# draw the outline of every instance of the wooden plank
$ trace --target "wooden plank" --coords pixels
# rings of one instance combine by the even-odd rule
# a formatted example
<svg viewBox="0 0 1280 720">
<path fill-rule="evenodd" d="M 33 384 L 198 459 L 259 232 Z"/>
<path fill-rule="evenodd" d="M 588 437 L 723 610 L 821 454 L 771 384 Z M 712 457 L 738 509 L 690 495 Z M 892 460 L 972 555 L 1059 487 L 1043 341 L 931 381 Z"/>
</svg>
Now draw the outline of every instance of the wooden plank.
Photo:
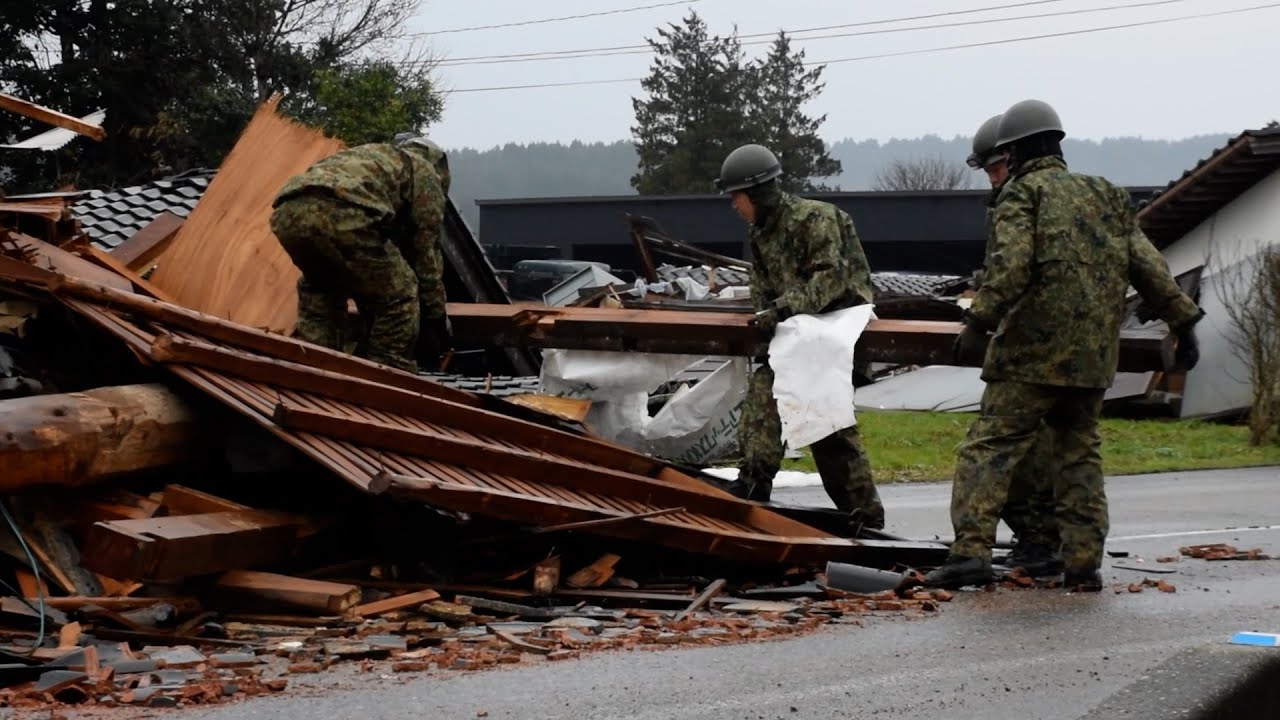
<svg viewBox="0 0 1280 720">
<path fill-rule="evenodd" d="M 247 506 L 200 491 L 180 485 L 169 485 L 164 488 L 160 505 L 165 509 L 167 515 L 174 516 L 210 513 L 244 511 L 253 509 Z"/>
<path fill-rule="evenodd" d="M 165 211 L 156 216 L 148 223 L 119 245 L 110 251 L 111 256 L 134 271 L 141 272 L 157 257 L 164 251 L 183 225 L 184 219 L 169 211 Z"/>
<path fill-rule="evenodd" d="M 559 397 L 539 394 L 521 394 L 505 398 L 508 402 L 545 412 L 570 421 L 580 423 L 584 421 L 591 406 L 591 400 Z"/>
<path fill-rule="evenodd" d="M 289 333 L 296 322 L 296 282 L 300 274 L 269 228 L 272 201 L 280 189 L 291 177 L 346 146 L 339 140 L 277 114 L 278 95 L 268 99 L 257 110 L 194 209 L 161 258 L 152 282 L 189 307 L 251 326 Z"/>
<path fill-rule="evenodd" d="M 150 579 L 165 580 L 213 574 L 234 569 L 266 566 L 289 559 L 295 552 L 299 530 L 305 522 L 296 516 L 254 510 L 235 511 L 97 523 L 90 528 L 82 560 L 85 567 L 116 579 Z"/>
<path fill-rule="evenodd" d="M 356 586 L 317 580 L 305 579 L 263 572 L 245 571 L 233 571 L 220 576 L 215 583 L 217 588 L 238 594 L 322 612 L 344 613 L 357 606 L 360 599 L 360 589 Z"/>
<path fill-rule="evenodd" d="M 64 650 L 68 650 L 79 646 L 82 630 L 79 622 L 72 622 L 59 628 L 58 644 L 58 648 Z"/>
<path fill-rule="evenodd" d="M 105 130 L 99 126 L 88 124 L 82 120 L 0 91 L 0 107 L 10 111 L 53 126 L 70 130 L 98 141 L 103 140 L 106 136 Z"/>
<path fill-rule="evenodd" d="M 566 584 L 573 588 L 598 587 L 613 576 L 615 564 L 621 560 L 621 556 L 610 553 L 604 553 L 596 560 L 573 574 L 566 580 Z"/>
<path fill-rule="evenodd" d="M 59 277 L 45 273 L 32 276 L 29 280 L 45 285 L 58 296 L 77 298 L 161 323 L 169 328 L 183 330 L 205 336 L 208 340 L 253 351 L 278 360 L 403 389 L 417 394 L 440 398 L 463 405 L 480 406 L 488 401 L 472 393 L 454 389 L 420 376 L 296 339 L 231 322 L 170 303 L 69 277 Z M 0 256 L 0 277 L 14 276 L 15 271 L 41 272 L 31 266 Z M 28 279 L 19 275 L 13 279 Z"/>
<path fill-rule="evenodd" d="M 696 598 L 683 610 L 675 616 L 674 620 L 678 622 L 683 620 L 691 614 L 707 604 L 708 602 L 722 591 L 726 584 L 725 579 L 718 579 L 714 581 Z"/>
<path fill-rule="evenodd" d="M 452 303 L 447 306 L 456 341 L 461 345 L 536 345 L 541 347 L 612 351 L 726 355 L 754 357 L 767 353 L 768 341 L 754 324 L 750 313 L 703 312 L 698 311 L 575 307 L 539 308 L 520 305 L 490 305 Z M 943 321 L 872 319 L 861 337 L 855 352 L 869 360 L 899 364 L 955 365 L 952 348 L 962 324 Z M 1164 338 L 1149 331 L 1127 330 L 1121 332 L 1119 370 L 1132 373 L 1164 370 Z M 981 366 L 982 356 L 962 359 L 962 366 Z"/>
<path fill-rule="evenodd" d="M 0 492 L 50 485 L 86 485 L 140 470 L 163 467 L 198 458 L 207 446 L 207 436 L 192 408 L 161 384 L 100 388 L 83 392 L 0 400 L 0 426 L 7 430 L 0 438 Z"/>
<path fill-rule="evenodd" d="M 174 299 L 170 295 L 143 278 L 135 271 L 110 254 L 92 245 L 86 245 L 78 252 L 92 262 L 126 279 L 132 286 L 146 295 L 161 301 L 173 303 Z"/>
<path fill-rule="evenodd" d="M 123 292 L 133 292 L 133 286 L 128 280 L 113 271 L 102 268 L 68 251 L 28 235 L 11 231 L 11 235 L 23 246 L 31 248 L 37 257 L 31 264 L 58 274 L 79 279 L 86 282 L 107 286 Z"/>
<path fill-rule="evenodd" d="M 49 594 L 48 588 L 42 577 L 38 583 L 33 572 L 22 569 L 16 569 L 15 574 L 19 588 L 24 597 L 35 599 Z"/>
<path fill-rule="evenodd" d="M 351 611 L 354 615 L 362 617 L 374 617 L 387 613 L 414 607 L 440 598 L 440 594 L 434 590 L 428 589 L 387 598 L 357 606 Z"/>
</svg>

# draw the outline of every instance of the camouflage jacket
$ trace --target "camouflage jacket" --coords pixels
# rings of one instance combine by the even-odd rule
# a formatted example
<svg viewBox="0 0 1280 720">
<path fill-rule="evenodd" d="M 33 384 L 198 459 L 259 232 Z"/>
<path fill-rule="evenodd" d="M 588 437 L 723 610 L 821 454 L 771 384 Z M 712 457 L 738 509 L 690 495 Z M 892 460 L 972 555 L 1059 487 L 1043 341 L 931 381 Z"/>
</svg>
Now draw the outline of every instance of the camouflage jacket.
<svg viewBox="0 0 1280 720">
<path fill-rule="evenodd" d="M 294 196 L 306 194 L 322 195 L 368 211 L 371 225 L 398 247 L 417 276 L 423 319 L 442 317 L 445 311 L 445 294 L 443 280 L 443 259 L 440 239 L 446 199 L 436 172 L 430 163 L 415 152 L 406 151 L 385 143 L 370 143 L 344 150 L 321 160 L 287 182 L 278 194 L 273 205 Z"/>
<path fill-rule="evenodd" d="M 791 314 L 817 314 L 869 303 L 873 297 L 869 266 L 849 215 L 831 204 L 783 194 L 782 200 L 763 228 L 752 225 L 749 235 L 753 264 L 751 275 L 751 295 L 757 312 L 776 306 Z"/>
<path fill-rule="evenodd" d="M 982 379 L 1018 381 L 1068 387 L 1101 389 L 1111 386 L 1118 365 L 1119 333 L 1124 318 L 1126 291 L 1131 284 L 1173 328 L 1195 322 L 1201 316 L 1198 307 L 1176 284 L 1163 258 L 1138 227 L 1128 193 L 1102 178 L 1069 172 L 1061 158 L 1038 158 L 1020 166 L 1002 190 L 992 216 L 993 230 L 986 258 L 986 275 L 968 313 L 979 325 L 996 330 L 985 359 Z"/>
</svg>

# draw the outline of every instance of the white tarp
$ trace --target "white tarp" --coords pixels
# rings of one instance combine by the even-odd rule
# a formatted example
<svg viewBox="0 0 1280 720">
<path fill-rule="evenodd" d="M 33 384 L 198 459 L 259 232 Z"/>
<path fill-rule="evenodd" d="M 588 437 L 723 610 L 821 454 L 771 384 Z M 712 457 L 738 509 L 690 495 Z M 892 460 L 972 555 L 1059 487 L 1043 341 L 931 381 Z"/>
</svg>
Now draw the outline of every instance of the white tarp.
<svg viewBox="0 0 1280 720">
<path fill-rule="evenodd" d="M 736 428 L 747 386 L 748 366 L 745 358 L 728 361 L 692 387 L 682 386 L 653 417 L 648 414 L 649 395 L 692 365 L 703 360 L 702 356 L 562 350 L 548 350 L 543 352 L 542 393 L 593 400 L 585 423 L 601 437 L 659 457 L 691 464 L 701 464 L 726 455 L 736 447 Z"/>
<path fill-rule="evenodd" d="M 62 128 L 54 128 L 17 143 L 7 144 L 0 144 L 0 148 L 15 149 L 32 149 L 46 151 L 53 151 L 61 148 L 80 135 L 74 131 Z M 79 119 L 83 122 L 100 127 L 105 118 L 106 110 L 99 110 Z"/>
<path fill-rule="evenodd" d="M 867 304 L 822 315 L 797 315 L 780 323 L 769 347 L 769 363 L 775 374 L 773 390 L 782 424 L 782 438 L 787 447 L 795 449 L 807 446 L 837 431 L 856 424 L 852 378 L 854 346 L 873 316 L 873 305 Z"/>
</svg>

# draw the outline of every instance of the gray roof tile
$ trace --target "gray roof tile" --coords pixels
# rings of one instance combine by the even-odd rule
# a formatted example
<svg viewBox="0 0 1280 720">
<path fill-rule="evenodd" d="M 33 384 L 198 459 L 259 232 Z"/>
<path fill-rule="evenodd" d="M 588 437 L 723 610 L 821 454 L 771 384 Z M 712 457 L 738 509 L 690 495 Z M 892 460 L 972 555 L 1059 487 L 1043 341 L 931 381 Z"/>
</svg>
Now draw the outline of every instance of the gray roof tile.
<svg viewBox="0 0 1280 720">
<path fill-rule="evenodd" d="M 185 218 L 195 206 L 214 172 L 209 170 L 196 170 L 177 177 L 110 191 L 97 191 L 73 204 L 71 209 L 94 244 L 109 250 L 125 241 L 159 214 L 168 211 Z"/>
</svg>

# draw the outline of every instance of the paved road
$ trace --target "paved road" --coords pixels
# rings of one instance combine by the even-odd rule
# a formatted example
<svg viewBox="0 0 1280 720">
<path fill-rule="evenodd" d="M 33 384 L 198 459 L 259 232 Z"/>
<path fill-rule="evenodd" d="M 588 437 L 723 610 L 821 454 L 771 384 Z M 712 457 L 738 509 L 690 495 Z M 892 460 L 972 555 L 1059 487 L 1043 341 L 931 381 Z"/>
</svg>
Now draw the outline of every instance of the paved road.
<svg viewBox="0 0 1280 720">
<path fill-rule="evenodd" d="M 578 720 L 898 718 L 1073 719 L 1145 674 L 1178 649 L 1224 641 L 1237 630 L 1280 631 L 1280 562 L 1183 562 L 1172 566 L 1178 573 L 1159 576 L 1176 584 L 1177 593 L 1070 594 L 1059 591 L 963 592 L 936 616 L 918 620 L 876 619 L 864 627 L 841 626 L 787 641 L 727 647 L 590 655 L 582 660 L 463 675 L 384 679 L 369 675 L 346 679 L 347 689 L 309 692 L 302 687 L 273 698 L 185 712 L 184 719 L 438 718 L 571 719 Z M 1222 542 L 1280 552 L 1280 529 L 1222 529 L 1280 524 L 1280 468 L 1115 478 L 1110 483 L 1113 551 L 1129 551 L 1131 558 L 1110 560 L 1107 575 L 1115 582 L 1139 581 L 1144 575 L 1113 566 L 1152 564 L 1159 555 L 1176 554 L 1179 545 Z M 948 536 L 947 484 L 884 487 L 891 531 L 914 537 Z M 825 502 L 821 489 L 801 488 L 778 494 L 786 502 Z"/>
</svg>

